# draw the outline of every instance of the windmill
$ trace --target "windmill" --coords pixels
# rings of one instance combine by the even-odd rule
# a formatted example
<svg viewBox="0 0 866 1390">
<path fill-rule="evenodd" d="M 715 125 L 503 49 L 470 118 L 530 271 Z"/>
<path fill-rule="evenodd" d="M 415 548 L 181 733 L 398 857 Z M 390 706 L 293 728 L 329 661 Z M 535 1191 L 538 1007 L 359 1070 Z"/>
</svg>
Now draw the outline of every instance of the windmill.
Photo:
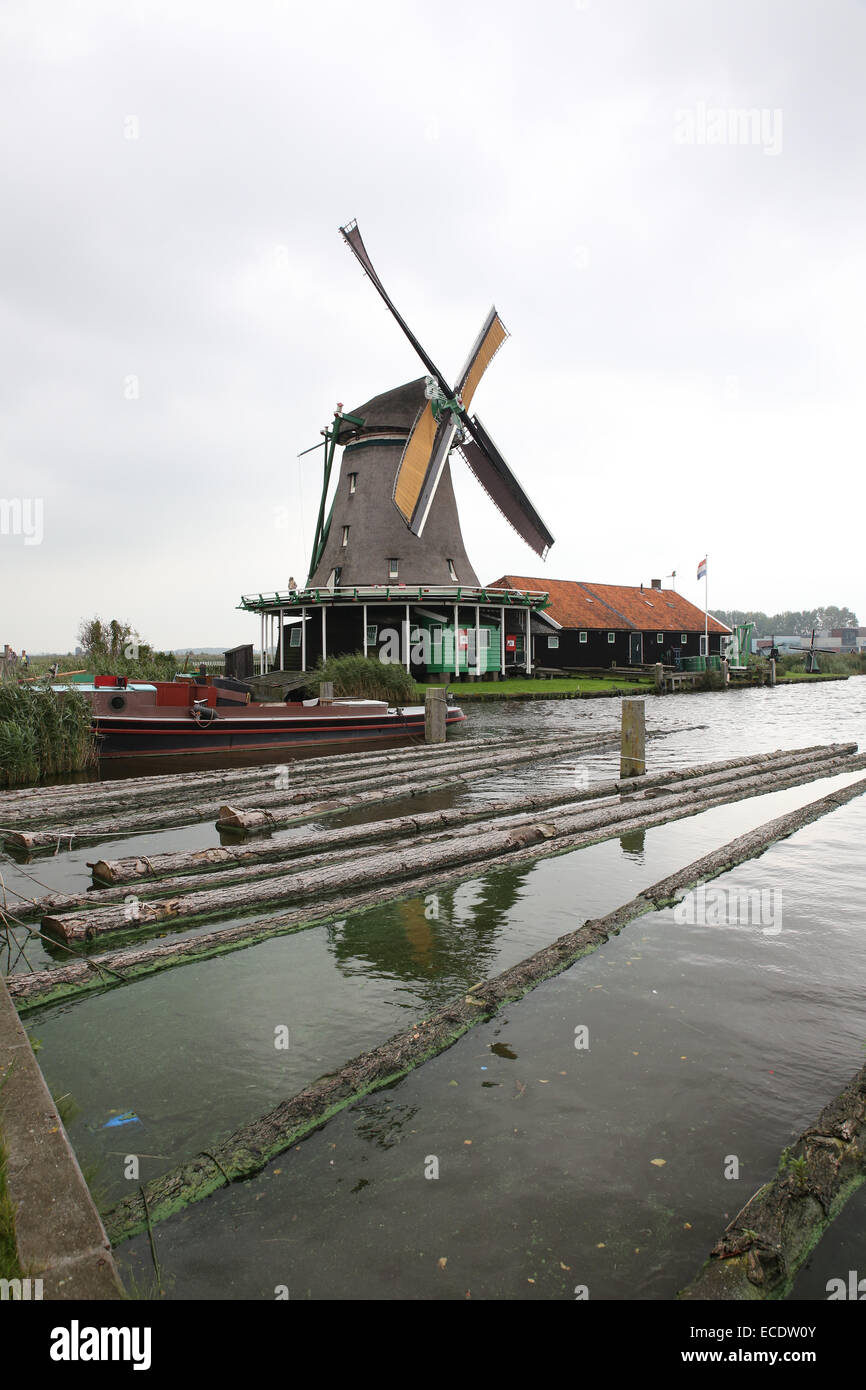
<svg viewBox="0 0 866 1390">
<path fill-rule="evenodd" d="M 456 450 L 507 521 L 542 559 L 554 541 L 551 533 L 481 421 L 468 410 L 480 380 L 508 334 L 495 308 L 491 308 L 454 386 L 449 383 L 394 306 L 370 260 L 355 221 L 339 229 L 342 236 L 414 348 L 426 370 L 426 376 L 380 395 L 345 416 L 339 406 L 331 429 L 327 431 L 324 485 L 307 584 L 333 587 L 393 581 L 430 584 L 478 583 L 463 544 L 449 468 L 449 455 Z M 345 445 L 339 481 L 330 514 L 325 520 L 325 505 L 335 445 Z"/>
</svg>

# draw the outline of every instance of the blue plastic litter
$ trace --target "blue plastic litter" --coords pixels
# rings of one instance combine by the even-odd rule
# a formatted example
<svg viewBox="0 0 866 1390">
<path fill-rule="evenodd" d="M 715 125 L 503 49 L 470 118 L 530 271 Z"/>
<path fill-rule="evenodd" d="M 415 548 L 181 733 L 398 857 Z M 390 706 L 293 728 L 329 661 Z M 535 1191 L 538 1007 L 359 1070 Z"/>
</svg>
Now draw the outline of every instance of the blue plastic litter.
<svg viewBox="0 0 866 1390">
<path fill-rule="evenodd" d="M 126 1112 L 126 1113 L 116 1116 L 105 1123 L 101 1128 L 118 1127 L 133 1123 L 142 1123 L 139 1117 L 133 1112 Z"/>
</svg>

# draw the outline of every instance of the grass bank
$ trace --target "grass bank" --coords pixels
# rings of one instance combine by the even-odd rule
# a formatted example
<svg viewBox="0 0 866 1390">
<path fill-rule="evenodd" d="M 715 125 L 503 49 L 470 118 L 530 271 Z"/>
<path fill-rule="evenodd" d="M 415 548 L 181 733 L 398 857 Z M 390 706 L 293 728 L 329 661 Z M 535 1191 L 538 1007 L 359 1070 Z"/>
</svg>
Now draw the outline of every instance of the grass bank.
<svg viewBox="0 0 866 1390">
<path fill-rule="evenodd" d="M 642 677 L 627 681 L 621 678 L 591 677 L 572 678 L 515 678 L 489 682 L 455 682 L 449 687 L 458 703 L 475 700 L 519 699 L 532 700 L 580 698 L 586 696 L 651 693 L 655 690 L 653 678 Z"/>
</svg>

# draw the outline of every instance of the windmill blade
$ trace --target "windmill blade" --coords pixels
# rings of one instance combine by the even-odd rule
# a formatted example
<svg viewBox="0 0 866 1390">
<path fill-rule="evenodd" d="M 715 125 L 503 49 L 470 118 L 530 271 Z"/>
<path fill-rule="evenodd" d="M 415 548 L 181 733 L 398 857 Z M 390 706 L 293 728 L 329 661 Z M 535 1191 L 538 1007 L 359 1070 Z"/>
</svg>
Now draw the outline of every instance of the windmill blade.
<svg viewBox="0 0 866 1390">
<path fill-rule="evenodd" d="M 362 239 L 356 221 L 352 221 L 339 229 L 343 238 L 370 279 L 379 294 L 413 346 L 430 374 L 436 377 L 443 389 L 450 398 L 453 394 L 436 366 L 415 337 L 389 297 L 373 266 Z"/>
<path fill-rule="evenodd" d="M 526 543 L 544 560 L 554 538 L 489 435 L 477 417 L 472 417 L 468 424 L 472 436 L 457 448 L 476 478 L 495 504 Z"/>
<path fill-rule="evenodd" d="M 427 400 L 416 420 L 400 461 L 395 480 L 393 499 L 413 534 L 420 537 L 440 478 L 449 454 L 456 429 L 456 425 L 450 412 L 446 412 L 438 422 L 433 412 L 431 400 Z"/>
<path fill-rule="evenodd" d="M 449 410 L 438 423 L 429 400 L 416 421 L 400 462 L 395 480 L 394 501 L 413 533 L 420 537 L 454 438 L 456 421 Z M 462 401 L 463 409 L 460 413 L 468 428 L 469 419 L 465 411 L 487 367 L 509 334 L 493 306 L 489 312 L 458 379 L 457 392 Z"/>
<path fill-rule="evenodd" d="M 502 344 L 509 335 L 494 306 L 489 312 L 480 332 L 458 379 L 456 390 L 462 401 L 464 411 L 468 409 L 481 378 Z"/>
</svg>

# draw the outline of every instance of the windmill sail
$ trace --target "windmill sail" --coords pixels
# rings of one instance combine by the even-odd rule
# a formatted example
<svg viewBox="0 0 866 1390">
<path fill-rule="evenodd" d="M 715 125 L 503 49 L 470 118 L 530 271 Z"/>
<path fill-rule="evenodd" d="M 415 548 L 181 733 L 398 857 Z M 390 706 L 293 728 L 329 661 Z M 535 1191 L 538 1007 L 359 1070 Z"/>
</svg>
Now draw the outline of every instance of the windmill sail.
<svg viewBox="0 0 866 1390">
<path fill-rule="evenodd" d="M 396 320 L 431 374 L 442 382 L 441 374 L 415 337 L 389 297 L 373 266 L 365 247 L 355 220 L 340 228 L 341 234 Z"/>
<path fill-rule="evenodd" d="M 464 409 L 468 409 L 480 380 L 499 348 L 508 336 L 508 332 L 498 315 L 496 309 L 492 307 L 464 366 L 457 383 L 457 392 L 461 399 Z"/>
<path fill-rule="evenodd" d="M 471 437 L 457 448 L 476 478 L 498 508 L 525 542 L 544 560 L 554 538 L 477 416 L 471 419 Z"/>
<path fill-rule="evenodd" d="M 428 401 L 416 422 L 400 463 L 395 481 L 394 500 L 413 533 L 420 536 L 456 433 L 457 421 L 450 410 L 444 411 L 437 424 L 432 402 Z M 490 311 L 472 348 L 458 380 L 457 393 L 461 406 L 460 417 L 469 420 L 463 415 L 486 369 L 508 334 L 494 307 Z"/>
</svg>

